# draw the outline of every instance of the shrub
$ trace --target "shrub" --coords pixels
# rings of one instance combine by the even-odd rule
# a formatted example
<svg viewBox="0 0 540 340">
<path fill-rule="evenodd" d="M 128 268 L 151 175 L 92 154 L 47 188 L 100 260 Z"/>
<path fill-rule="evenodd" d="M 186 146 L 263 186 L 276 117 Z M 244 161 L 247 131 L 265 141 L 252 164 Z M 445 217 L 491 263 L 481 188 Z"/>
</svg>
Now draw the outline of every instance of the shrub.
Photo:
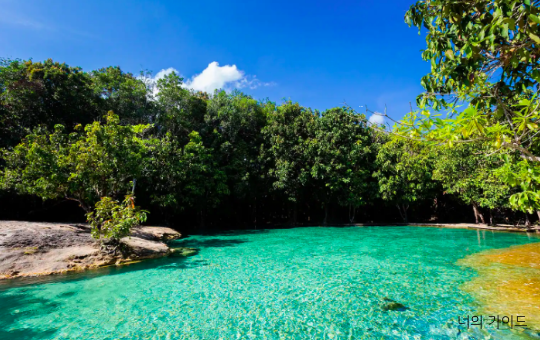
<svg viewBox="0 0 540 340">
<path fill-rule="evenodd" d="M 94 211 L 87 214 L 87 219 L 92 227 L 92 236 L 97 239 L 107 239 L 113 243 L 117 244 L 119 239 L 129 235 L 133 227 L 146 221 L 148 211 L 142 210 L 134 205 L 135 198 L 131 195 L 126 195 L 124 201 L 121 203 L 109 197 L 103 197 L 96 203 Z"/>
</svg>

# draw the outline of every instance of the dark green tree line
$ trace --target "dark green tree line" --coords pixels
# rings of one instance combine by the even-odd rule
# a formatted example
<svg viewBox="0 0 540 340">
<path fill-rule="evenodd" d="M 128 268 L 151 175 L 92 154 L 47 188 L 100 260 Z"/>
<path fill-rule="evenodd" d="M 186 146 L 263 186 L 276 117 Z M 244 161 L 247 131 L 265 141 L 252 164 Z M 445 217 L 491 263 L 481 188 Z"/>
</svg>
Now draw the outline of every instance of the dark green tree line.
<svg viewBox="0 0 540 340">
<path fill-rule="evenodd" d="M 190 91 L 184 87 L 182 78 L 173 72 L 154 83 L 113 66 L 89 72 L 50 60 L 42 62 L 4 60 L 0 68 L 0 98 L 2 158 L 0 165 L 0 199 L 7 203 L 30 195 L 57 202 L 68 200 L 76 202 L 102 236 L 121 237 L 129 227 L 146 219 L 146 212 L 138 209 L 134 202 L 150 212 L 149 217 L 153 223 L 167 223 L 181 229 L 202 230 L 207 227 L 251 227 L 281 224 L 321 224 L 362 222 L 423 221 L 437 214 L 433 207 L 442 199 L 459 209 L 475 209 L 465 220 L 483 219 L 482 209 L 504 215 L 512 206 L 509 196 L 528 190 L 512 188 L 502 180 L 507 165 L 498 153 L 485 159 L 489 143 L 451 148 L 434 143 L 399 138 L 370 125 L 365 116 L 348 107 L 339 107 L 320 112 L 290 101 L 279 104 L 268 101 L 260 101 L 240 92 L 217 91 L 211 94 Z M 114 229 L 108 221 L 110 216 L 118 216 L 118 228 Z"/>
</svg>

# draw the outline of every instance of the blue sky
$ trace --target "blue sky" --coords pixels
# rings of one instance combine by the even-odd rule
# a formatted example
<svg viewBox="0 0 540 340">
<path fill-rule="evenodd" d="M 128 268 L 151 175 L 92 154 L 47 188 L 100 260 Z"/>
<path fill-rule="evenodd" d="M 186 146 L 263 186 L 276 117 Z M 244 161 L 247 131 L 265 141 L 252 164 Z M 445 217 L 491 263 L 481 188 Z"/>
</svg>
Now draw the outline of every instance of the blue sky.
<svg viewBox="0 0 540 340">
<path fill-rule="evenodd" d="M 285 98 L 321 110 L 342 105 L 343 101 L 359 110 L 359 106 L 368 104 L 369 109 L 383 111 L 385 103 L 391 116 L 398 119 L 409 110 L 409 105 L 422 90 L 419 79 L 429 71 L 429 64 L 421 60 L 421 50 L 425 45 L 425 38 L 404 23 L 403 16 L 413 0 L 363 1 L 148 1 L 75 1 L 61 0 L 38 1 L 0 0 L 0 53 L 1 57 L 41 60 L 50 58 L 89 70 L 111 65 L 120 65 L 124 70 L 136 73 L 146 68 L 156 73 L 174 67 L 191 85 L 206 88 L 223 84 L 228 88 L 238 87 L 258 99 L 268 98 L 278 102 Z"/>
</svg>

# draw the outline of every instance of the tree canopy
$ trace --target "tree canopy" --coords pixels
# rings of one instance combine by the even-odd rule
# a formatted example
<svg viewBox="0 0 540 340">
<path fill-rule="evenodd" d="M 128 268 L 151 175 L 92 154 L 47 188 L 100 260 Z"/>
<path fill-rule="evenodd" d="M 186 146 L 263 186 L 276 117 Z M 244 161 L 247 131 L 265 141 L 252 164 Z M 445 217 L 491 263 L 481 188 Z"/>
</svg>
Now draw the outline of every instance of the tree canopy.
<svg viewBox="0 0 540 340">
<path fill-rule="evenodd" d="M 449 5 L 433 1 L 421 1 L 408 12 L 407 17 L 414 25 L 425 24 L 430 38 L 424 57 L 435 62 L 432 73 L 423 79 L 427 92 L 419 97 L 420 112 L 412 113 L 391 132 L 372 125 L 364 115 L 346 106 L 318 111 L 289 100 L 281 103 L 255 99 L 239 91 L 206 93 L 187 90 L 180 75 L 171 73 L 155 81 L 151 77 L 136 76 L 117 67 L 106 67 L 90 72 L 50 60 L 43 62 L 4 60 L 0 66 L 0 141 L 2 148 L 0 163 L 0 201 L 9 208 L 0 213 L 4 218 L 23 216 L 26 205 L 45 210 L 65 200 L 77 202 L 93 227 L 95 237 L 118 238 L 148 217 L 152 223 L 166 223 L 182 229 L 203 230 L 209 225 L 213 227 L 257 227 L 263 225 L 411 221 L 425 221 L 439 218 L 438 206 L 451 207 L 465 215 L 454 214 L 451 218 L 467 221 L 482 221 L 485 213 L 496 211 L 493 223 L 540 210 L 538 163 L 527 152 L 534 154 L 537 146 L 535 84 L 527 84 L 518 95 L 512 84 L 489 83 L 500 73 L 481 78 L 482 60 L 495 52 L 470 44 L 471 51 L 462 51 L 461 39 L 476 39 L 480 31 L 462 25 L 494 25 L 494 17 L 475 13 L 494 4 L 479 1 L 474 9 L 468 2 Z M 536 15 L 536 9 L 520 6 L 497 15 L 498 20 L 515 12 Z M 506 145 L 512 129 L 520 137 L 525 136 L 518 148 Z M 498 29 L 494 29 L 496 49 L 504 50 Z M 471 19 L 456 19 L 455 11 L 470 11 Z M 432 110 L 449 110 L 449 116 L 443 119 Z M 502 94 L 503 112 L 493 97 Z M 464 77 L 464 69 L 476 70 L 473 77 Z M 451 41 L 452 56 L 442 41 Z M 470 103 L 468 108 L 460 111 L 457 104 Z M 31 195 L 44 199 L 43 203 L 31 201 Z M 508 73 L 513 64 L 502 64 Z M 518 65 L 519 72 L 530 72 Z"/>
<path fill-rule="evenodd" d="M 421 79 L 426 92 L 416 98 L 420 111 L 410 113 L 401 123 L 397 130 L 404 136 L 438 144 L 450 145 L 483 142 L 491 147 L 485 150 L 486 156 L 495 153 L 503 155 L 508 164 L 498 172 L 509 184 L 521 189 L 513 195 L 509 202 L 514 209 L 524 211 L 538 210 L 540 199 L 540 184 L 534 176 L 529 178 L 525 175 L 539 172 L 540 163 L 539 134 L 540 102 L 538 97 L 540 74 L 539 67 L 540 26 L 539 1 L 507 0 L 496 1 L 490 0 L 455 1 L 423 0 L 413 5 L 405 15 L 406 22 L 426 31 L 426 48 L 422 54 L 423 59 L 431 63 L 431 72 Z M 515 162 L 515 153 L 524 160 Z M 504 173 L 504 169 L 513 171 Z"/>
</svg>

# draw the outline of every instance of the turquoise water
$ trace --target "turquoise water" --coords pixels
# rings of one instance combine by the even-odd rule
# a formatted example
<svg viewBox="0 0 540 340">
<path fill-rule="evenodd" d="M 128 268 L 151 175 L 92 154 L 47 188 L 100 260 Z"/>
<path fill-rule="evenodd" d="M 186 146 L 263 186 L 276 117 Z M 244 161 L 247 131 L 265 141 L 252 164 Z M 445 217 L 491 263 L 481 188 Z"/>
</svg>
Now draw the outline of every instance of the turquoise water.
<svg viewBox="0 0 540 340">
<path fill-rule="evenodd" d="M 115 269 L 111 268 L 74 275 L 4 282 L 0 288 L 0 339 L 489 339 L 517 339 L 522 337 L 507 330 L 467 328 L 456 323 L 458 316 L 475 315 L 478 306 L 472 297 L 459 289 L 459 285 L 476 275 L 472 269 L 457 266 L 456 261 L 464 256 L 484 250 L 540 241 L 520 234 L 483 232 L 467 230 L 411 227 L 358 227 L 336 228 L 303 228 L 234 232 L 210 236 L 195 236 L 174 242 L 176 246 L 194 247 L 200 250 L 196 255 L 185 258 L 167 258 Z M 384 311 L 380 308 L 386 297 L 407 306 L 405 311 Z"/>
</svg>

